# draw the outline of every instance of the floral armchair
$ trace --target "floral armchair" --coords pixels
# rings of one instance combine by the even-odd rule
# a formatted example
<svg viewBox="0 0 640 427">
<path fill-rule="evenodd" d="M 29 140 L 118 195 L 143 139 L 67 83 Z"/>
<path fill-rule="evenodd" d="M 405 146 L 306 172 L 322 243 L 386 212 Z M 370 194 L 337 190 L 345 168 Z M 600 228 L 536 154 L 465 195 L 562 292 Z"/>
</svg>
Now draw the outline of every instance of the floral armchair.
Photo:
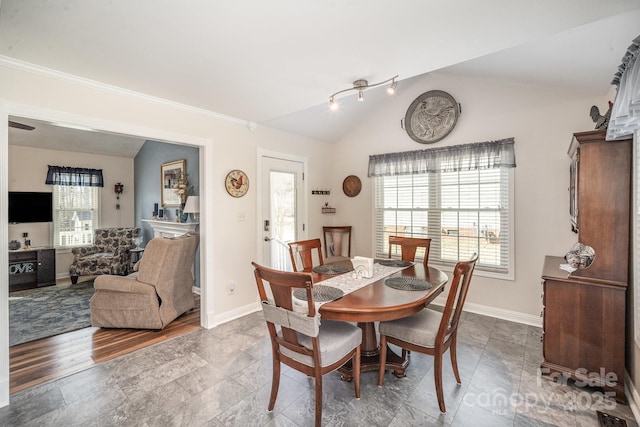
<svg viewBox="0 0 640 427">
<path fill-rule="evenodd" d="M 141 228 L 100 228 L 95 230 L 94 245 L 90 247 L 83 247 L 73 248 L 72 251 L 74 258 L 70 266 L 70 277 L 73 284 L 77 283 L 79 276 L 108 274 L 113 275 L 128 275 L 130 268 L 130 249 L 134 247 L 133 239 L 139 236 L 141 232 Z"/>
</svg>

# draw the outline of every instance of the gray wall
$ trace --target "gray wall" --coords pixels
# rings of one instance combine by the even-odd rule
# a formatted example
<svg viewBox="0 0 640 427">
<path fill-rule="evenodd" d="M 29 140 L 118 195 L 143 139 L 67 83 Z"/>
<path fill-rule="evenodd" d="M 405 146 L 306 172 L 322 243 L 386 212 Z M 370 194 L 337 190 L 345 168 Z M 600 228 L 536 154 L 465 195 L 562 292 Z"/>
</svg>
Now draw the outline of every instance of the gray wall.
<svg viewBox="0 0 640 427">
<path fill-rule="evenodd" d="M 162 164 L 178 160 L 185 159 L 189 183 L 193 185 L 195 194 L 200 195 L 199 182 L 199 148 L 153 141 L 146 141 L 135 157 L 134 162 L 135 208 L 135 226 L 143 228 L 144 246 L 153 236 L 153 231 L 147 226 L 142 224 L 142 219 L 151 219 L 155 202 L 161 205 L 161 186 L 160 169 Z M 196 255 L 195 276 L 196 286 L 200 287 L 199 266 L 199 251 Z M 169 208 L 169 220 L 175 220 L 175 208 Z"/>
</svg>

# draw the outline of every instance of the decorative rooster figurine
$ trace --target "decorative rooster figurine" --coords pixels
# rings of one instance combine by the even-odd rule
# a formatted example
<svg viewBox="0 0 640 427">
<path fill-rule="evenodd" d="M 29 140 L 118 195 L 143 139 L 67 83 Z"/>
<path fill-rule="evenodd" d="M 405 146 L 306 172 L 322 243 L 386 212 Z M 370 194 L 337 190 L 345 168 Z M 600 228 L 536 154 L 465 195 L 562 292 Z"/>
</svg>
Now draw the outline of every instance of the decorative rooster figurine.
<svg viewBox="0 0 640 427">
<path fill-rule="evenodd" d="M 595 129 L 598 130 L 607 128 L 611 114 L 613 104 L 610 100 L 608 103 L 609 107 L 605 115 L 600 115 L 599 107 L 595 106 L 591 106 L 590 115 L 593 121 L 596 125 Z"/>
</svg>

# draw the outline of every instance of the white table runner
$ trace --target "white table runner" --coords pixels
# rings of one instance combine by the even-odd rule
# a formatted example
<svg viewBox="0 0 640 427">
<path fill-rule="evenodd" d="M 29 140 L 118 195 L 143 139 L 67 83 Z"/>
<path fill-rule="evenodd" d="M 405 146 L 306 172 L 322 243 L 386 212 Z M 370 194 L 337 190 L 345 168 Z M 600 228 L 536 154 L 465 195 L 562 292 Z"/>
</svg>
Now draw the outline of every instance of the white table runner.
<svg viewBox="0 0 640 427">
<path fill-rule="evenodd" d="M 338 275 L 314 284 L 334 287 L 343 291 L 345 295 L 355 291 L 385 277 L 389 276 L 410 266 L 414 266 L 414 262 L 407 266 L 398 267 L 394 266 L 385 266 L 374 262 L 373 269 L 373 276 L 369 278 L 358 277 L 356 273 L 353 271 Z M 306 313 L 308 305 L 307 301 L 301 300 L 293 296 L 293 309 L 297 312 Z M 316 307 L 316 311 L 324 304 L 332 301 L 324 301 L 320 302 L 315 302 Z"/>
</svg>

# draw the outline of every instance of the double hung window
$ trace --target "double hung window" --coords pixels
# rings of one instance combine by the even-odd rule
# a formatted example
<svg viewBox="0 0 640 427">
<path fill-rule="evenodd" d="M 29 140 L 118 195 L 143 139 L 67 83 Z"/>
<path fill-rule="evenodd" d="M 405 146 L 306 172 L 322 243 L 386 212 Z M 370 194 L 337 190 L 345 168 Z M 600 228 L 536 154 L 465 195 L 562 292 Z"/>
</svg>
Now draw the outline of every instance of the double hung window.
<svg viewBox="0 0 640 427">
<path fill-rule="evenodd" d="M 53 186 L 53 202 L 54 244 L 55 248 L 60 249 L 89 245 L 93 243 L 94 230 L 99 227 L 99 188 L 103 186 L 102 170 L 53 166 L 49 166 L 46 183 Z"/>
<path fill-rule="evenodd" d="M 390 235 L 410 237 L 426 237 L 431 239 L 429 263 L 452 267 L 458 260 L 468 260 L 477 252 L 479 259 L 475 270 L 508 278 L 513 278 L 513 228 L 512 189 L 513 173 L 511 168 L 515 166 L 515 155 L 513 151 L 513 139 L 501 141 L 410 152 L 371 156 L 369 170 L 369 175 L 374 177 L 374 215 L 376 256 L 383 257 L 388 254 L 388 239 Z"/>
</svg>

